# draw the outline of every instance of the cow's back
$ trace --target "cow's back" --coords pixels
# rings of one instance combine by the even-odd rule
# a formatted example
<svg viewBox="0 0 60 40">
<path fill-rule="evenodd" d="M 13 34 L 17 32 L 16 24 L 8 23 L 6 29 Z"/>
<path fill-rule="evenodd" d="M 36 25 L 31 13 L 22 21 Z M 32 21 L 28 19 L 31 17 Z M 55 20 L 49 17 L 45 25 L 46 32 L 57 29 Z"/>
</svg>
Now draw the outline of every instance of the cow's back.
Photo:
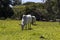
<svg viewBox="0 0 60 40">
<path fill-rule="evenodd" d="M 26 19 L 27 23 L 31 23 L 32 21 L 32 16 L 30 15 L 26 15 L 26 17 L 27 21 Z"/>
</svg>

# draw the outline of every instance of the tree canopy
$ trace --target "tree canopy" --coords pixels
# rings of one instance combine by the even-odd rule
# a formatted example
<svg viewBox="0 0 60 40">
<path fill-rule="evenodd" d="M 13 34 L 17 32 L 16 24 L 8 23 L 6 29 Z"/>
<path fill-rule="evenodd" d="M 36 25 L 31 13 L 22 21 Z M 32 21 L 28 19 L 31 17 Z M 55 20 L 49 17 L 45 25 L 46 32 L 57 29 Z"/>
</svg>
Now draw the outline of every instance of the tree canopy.
<svg viewBox="0 0 60 40">
<path fill-rule="evenodd" d="M 12 8 L 9 7 L 10 1 L 8 0 L 1 0 L 0 3 L 0 17 L 6 17 L 4 18 L 8 17 L 12 17 L 12 16 L 16 18 L 20 18 L 19 19 L 21 18 L 23 14 L 28 14 L 35 15 L 37 19 L 42 20 L 44 19 L 48 21 L 50 20 L 54 20 L 55 22 L 56 19 L 60 19 L 60 0 L 48 0 L 44 3 L 40 3 L 30 2 L 23 3 L 25 4 L 15 6 Z M 12 11 L 12 9 L 13 9 L 13 10 Z"/>
<path fill-rule="evenodd" d="M 8 0 L 0 0 L 0 18 L 3 17 L 5 18 L 10 17 L 13 15 L 13 11 L 12 8 L 9 7 L 10 1 Z"/>
</svg>

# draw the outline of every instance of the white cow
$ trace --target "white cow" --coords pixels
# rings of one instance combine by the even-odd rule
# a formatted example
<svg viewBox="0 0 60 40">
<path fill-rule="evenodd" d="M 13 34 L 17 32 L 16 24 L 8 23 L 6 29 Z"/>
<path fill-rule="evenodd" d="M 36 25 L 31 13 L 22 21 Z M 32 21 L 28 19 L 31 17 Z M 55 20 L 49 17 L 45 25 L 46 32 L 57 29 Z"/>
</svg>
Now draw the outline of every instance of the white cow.
<svg viewBox="0 0 60 40">
<path fill-rule="evenodd" d="M 32 16 L 32 24 L 36 24 L 36 17 L 34 16 Z"/>
<path fill-rule="evenodd" d="M 23 31 L 25 25 L 26 27 L 25 26 L 26 30 L 28 26 L 28 29 L 31 28 L 32 16 L 30 15 L 23 15 L 22 20 L 21 26 Z"/>
</svg>

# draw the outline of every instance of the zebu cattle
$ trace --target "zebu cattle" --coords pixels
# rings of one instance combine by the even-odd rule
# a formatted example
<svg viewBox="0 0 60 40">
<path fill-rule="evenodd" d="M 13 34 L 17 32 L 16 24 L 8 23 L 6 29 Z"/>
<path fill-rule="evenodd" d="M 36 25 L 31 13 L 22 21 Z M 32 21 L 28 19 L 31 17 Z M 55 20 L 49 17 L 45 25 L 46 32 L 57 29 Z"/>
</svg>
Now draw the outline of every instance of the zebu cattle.
<svg viewBox="0 0 60 40">
<path fill-rule="evenodd" d="M 21 26 L 23 31 L 24 27 L 25 25 L 26 27 L 25 26 L 26 29 L 29 28 L 27 29 L 31 28 L 32 16 L 30 15 L 23 15 L 22 20 Z"/>
<path fill-rule="evenodd" d="M 34 16 L 32 16 L 32 24 L 36 24 L 36 17 Z"/>
</svg>

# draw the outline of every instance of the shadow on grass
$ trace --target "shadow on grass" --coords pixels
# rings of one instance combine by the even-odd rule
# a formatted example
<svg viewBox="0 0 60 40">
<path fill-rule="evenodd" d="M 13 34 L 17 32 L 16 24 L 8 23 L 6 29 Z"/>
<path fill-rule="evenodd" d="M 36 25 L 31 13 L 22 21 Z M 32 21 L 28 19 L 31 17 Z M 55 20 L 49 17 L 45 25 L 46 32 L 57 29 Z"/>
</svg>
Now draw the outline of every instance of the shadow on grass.
<svg viewBox="0 0 60 40">
<path fill-rule="evenodd" d="M 33 24 L 31 25 L 37 26 L 39 24 Z"/>
</svg>

